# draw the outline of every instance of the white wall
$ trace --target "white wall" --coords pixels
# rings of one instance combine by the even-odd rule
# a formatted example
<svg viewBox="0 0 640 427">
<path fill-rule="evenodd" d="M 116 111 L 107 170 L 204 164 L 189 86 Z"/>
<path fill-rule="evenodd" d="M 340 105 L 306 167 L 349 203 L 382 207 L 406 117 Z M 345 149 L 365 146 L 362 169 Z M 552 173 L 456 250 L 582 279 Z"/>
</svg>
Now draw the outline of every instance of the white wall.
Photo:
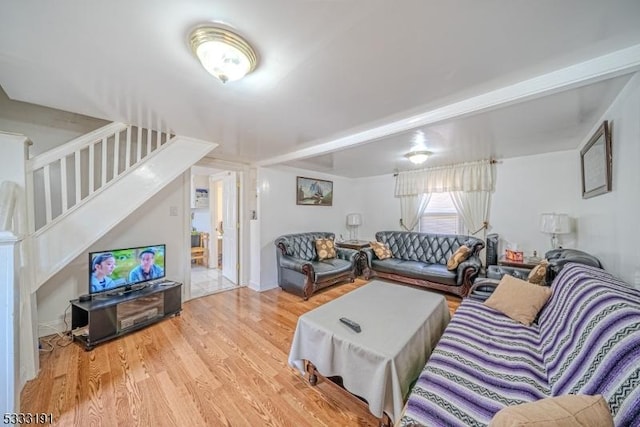
<svg viewBox="0 0 640 427">
<path fill-rule="evenodd" d="M 594 124 L 592 134 L 603 120 L 609 120 L 612 130 L 613 174 L 613 188 L 612 192 L 586 200 L 581 200 L 579 206 L 578 230 L 579 248 L 598 256 L 604 264 L 607 270 L 614 272 L 627 281 L 640 288 L 640 247 L 637 240 L 640 235 L 640 224 L 638 217 L 640 206 L 640 73 L 636 73 L 599 122 Z M 581 146 L 589 139 L 589 135 Z"/>
<path fill-rule="evenodd" d="M 497 184 L 492 206 L 491 223 L 503 239 L 520 243 L 527 253 L 536 248 L 542 253 L 550 248 L 549 237 L 538 231 L 539 212 L 567 212 L 573 219 L 574 233 L 568 236 L 561 236 L 563 246 L 583 250 L 599 258 L 606 269 L 630 283 L 640 285 L 640 248 L 636 240 L 640 233 L 640 225 L 636 215 L 640 207 L 640 122 L 640 74 L 636 74 L 630 81 L 604 115 L 594 124 L 592 130 L 575 150 L 563 152 L 505 160 L 497 165 Z M 580 150 L 604 120 L 609 120 L 612 130 L 613 172 L 613 192 L 587 199 L 581 198 Z"/>
<path fill-rule="evenodd" d="M 276 255 L 274 242 L 277 237 L 284 234 L 315 231 L 335 232 L 337 238 L 341 234 L 347 239 L 346 214 L 353 212 L 362 212 L 362 196 L 359 192 L 355 180 L 323 174 L 306 170 L 274 167 L 275 168 L 260 168 L 257 172 L 258 200 L 258 216 L 259 226 L 254 224 L 254 230 L 260 234 L 260 283 L 252 283 L 252 287 L 261 290 L 271 289 L 277 286 Z M 311 177 L 333 181 L 333 206 L 320 206 L 296 205 L 296 176 Z"/>
<path fill-rule="evenodd" d="M 504 250 L 507 242 L 515 244 L 529 257 L 535 249 L 540 257 L 551 248 L 550 236 L 539 232 L 539 214 L 545 212 L 567 213 L 572 219 L 572 234 L 559 236 L 563 247 L 580 249 L 597 256 L 607 270 L 633 284 L 640 285 L 640 246 L 636 241 L 640 233 L 640 223 L 637 218 L 640 207 L 640 81 L 640 74 L 635 74 L 602 118 L 593 124 L 593 129 L 576 149 L 539 155 L 500 160 L 496 166 L 496 186 L 490 205 L 490 233 L 500 234 L 500 251 Z M 613 191 L 584 201 L 581 196 L 580 150 L 605 118 L 612 125 L 613 155 Z M 376 231 L 384 229 L 398 229 L 399 203 L 393 196 L 394 180 L 388 176 L 358 179 L 356 185 L 362 198 L 361 207 L 364 219 L 361 236 L 372 236 Z"/>
<path fill-rule="evenodd" d="M 191 273 L 188 263 L 189 250 L 185 228 L 189 196 L 187 192 L 190 191 L 190 173 L 186 172 L 168 185 L 105 236 L 92 245 L 88 252 L 155 244 L 166 244 L 166 270 L 167 278 L 185 283 L 189 279 L 185 276 Z M 88 293 L 88 254 L 78 257 L 43 285 L 37 292 L 38 313 L 41 336 L 53 333 L 52 327 L 61 332 L 64 328 L 62 318 L 69 305 L 69 300 L 76 298 L 80 295 Z M 70 310 L 67 310 L 67 325 L 70 325 Z M 177 215 L 170 215 L 172 208 Z"/>
<path fill-rule="evenodd" d="M 25 135 L 34 143 L 30 150 L 30 155 L 35 156 L 55 147 L 108 124 L 108 121 L 28 103 L 10 100 L 0 87 L 0 130 Z"/>
<path fill-rule="evenodd" d="M 375 233 L 378 231 L 395 230 L 400 230 L 399 222 L 400 216 L 400 206 L 398 200 L 393 196 L 395 187 L 395 179 L 392 174 L 378 176 L 358 179 L 356 185 L 356 189 L 362 200 L 362 206 L 361 210 L 363 223 L 358 232 L 360 240 L 375 240 Z"/>
<path fill-rule="evenodd" d="M 488 233 L 496 233 L 500 235 L 499 253 L 505 250 L 508 244 L 515 245 L 529 257 L 535 249 L 540 257 L 551 248 L 550 235 L 541 233 L 539 229 L 540 214 L 548 212 L 567 213 L 573 220 L 574 233 L 559 236 L 562 247 L 576 247 L 575 218 L 579 216 L 581 198 L 579 153 L 575 150 L 559 152 L 501 160 L 495 165 L 496 179 L 495 191 L 492 196 L 490 212 L 490 228 Z"/>
</svg>

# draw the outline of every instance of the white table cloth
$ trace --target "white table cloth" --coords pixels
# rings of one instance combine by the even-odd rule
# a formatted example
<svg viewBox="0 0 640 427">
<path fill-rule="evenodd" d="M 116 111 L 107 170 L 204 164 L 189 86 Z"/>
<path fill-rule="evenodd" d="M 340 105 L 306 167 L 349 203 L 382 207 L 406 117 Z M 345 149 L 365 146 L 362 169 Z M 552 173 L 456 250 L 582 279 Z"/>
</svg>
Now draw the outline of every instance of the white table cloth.
<svg viewBox="0 0 640 427">
<path fill-rule="evenodd" d="M 450 319 L 449 311 L 444 297 L 439 294 L 398 284 L 373 281 L 372 282 L 302 315 L 298 320 L 289 356 L 289 364 L 304 373 L 304 359 L 312 362 L 323 377 L 341 376 L 345 389 L 367 400 L 371 414 L 381 419 L 384 411 L 394 423 L 400 414 L 411 383 L 417 378 Z M 346 317 L 360 324 L 362 331 L 357 333 L 339 321 L 339 317 Z"/>
</svg>

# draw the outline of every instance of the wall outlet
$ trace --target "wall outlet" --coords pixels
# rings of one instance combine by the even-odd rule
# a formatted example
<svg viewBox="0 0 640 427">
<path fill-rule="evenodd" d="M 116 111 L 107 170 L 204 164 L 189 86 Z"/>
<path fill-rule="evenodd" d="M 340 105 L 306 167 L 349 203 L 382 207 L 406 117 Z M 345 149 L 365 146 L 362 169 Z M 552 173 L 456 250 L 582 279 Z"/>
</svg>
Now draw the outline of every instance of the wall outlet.
<svg viewBox="0 0 640 427">
<path fill-rule="evenodd" d="M 178 207 L 176 206 L 170 206 L 169 215 L 172 216 L 178 216 Z"/>
</svg>

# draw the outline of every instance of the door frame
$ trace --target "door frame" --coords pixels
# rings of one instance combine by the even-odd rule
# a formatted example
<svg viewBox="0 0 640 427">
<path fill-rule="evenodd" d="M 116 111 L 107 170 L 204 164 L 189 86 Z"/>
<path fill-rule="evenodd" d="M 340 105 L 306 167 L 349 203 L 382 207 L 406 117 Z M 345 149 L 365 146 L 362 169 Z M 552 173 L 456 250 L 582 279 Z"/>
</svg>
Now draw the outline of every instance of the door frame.
<svg viewBox="0 0 640 427">
<path fill-rule="evenodd" d="M 247 197 L 246 193 L 247 189 L 245 184 L 249 171 L 249 165 L 207 158 L 204 158 L 192 166 L 184 176 L 183 180 L 185 185 L 184 198 L 185 207 L 184 224 L 184 236 L 185 248 L 190 249 L 191 215 L 191 178 L 194 167 L 204 170 L 209 170 L 208 176 L 220 174 L 230 171 L 236 171 L 238 179 L 238 217 L 240 226 L 238 232 L 238 255 L 237 259 L 239 264 L 238 279 L 238 287 L 247 286 L 249 274 L 250 258 L 247 253 L 250 244 L 247 240 L 249 236 L 249 219 L 245 212 L 246 201 Z M 186 249 L 184 259 L 185 265 L 188 272 L 185 276 L 183 290 L 183 300 L 187 301 L 191 299 L 191 262 L 190 251 Z"/>
</svg>

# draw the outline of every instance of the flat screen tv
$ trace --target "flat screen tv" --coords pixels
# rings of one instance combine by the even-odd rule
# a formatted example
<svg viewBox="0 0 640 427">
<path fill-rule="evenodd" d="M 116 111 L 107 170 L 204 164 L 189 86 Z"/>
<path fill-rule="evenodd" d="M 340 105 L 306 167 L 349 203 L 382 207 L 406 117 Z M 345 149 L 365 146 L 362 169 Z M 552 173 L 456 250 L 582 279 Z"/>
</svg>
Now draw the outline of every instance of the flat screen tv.
<svg viewBox="0 0 640 427">
<path fill-rule="evenodd" d="M 89 294 L 116 292 L 113 290 L 124 291 L 144 287 L 145 282 L 165 278 L 165 262 L 166 244 L 118 249 L 89 253 Z"/>
</svg>

